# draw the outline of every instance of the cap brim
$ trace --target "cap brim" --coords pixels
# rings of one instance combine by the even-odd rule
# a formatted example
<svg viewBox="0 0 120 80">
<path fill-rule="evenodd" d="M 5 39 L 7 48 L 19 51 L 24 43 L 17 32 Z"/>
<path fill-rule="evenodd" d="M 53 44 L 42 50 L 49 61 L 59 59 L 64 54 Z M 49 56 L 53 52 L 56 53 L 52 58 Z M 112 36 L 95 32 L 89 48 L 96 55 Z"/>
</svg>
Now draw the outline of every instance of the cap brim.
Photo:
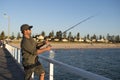
<svg viewBox="0 0 120 80">
<path fill-rule="evenodd" d="M 33 26 L 29 26 L 29 28 L 33 28 Z"/>
</svg>

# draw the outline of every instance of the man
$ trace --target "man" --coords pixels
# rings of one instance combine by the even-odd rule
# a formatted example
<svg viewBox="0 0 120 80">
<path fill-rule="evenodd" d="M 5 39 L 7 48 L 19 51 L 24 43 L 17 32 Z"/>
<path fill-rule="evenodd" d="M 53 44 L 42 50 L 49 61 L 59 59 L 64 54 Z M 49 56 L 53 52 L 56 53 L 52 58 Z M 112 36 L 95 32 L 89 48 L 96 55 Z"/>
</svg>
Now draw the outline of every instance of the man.
<svg viewBox="0 0 120 80">
<path fill-rule="evenodd" d="M 23 37 L 21 43 L 21 47 L 22 57 L 22 61 L 25 73 L 25 80 L 30 80 L 31 76 L 33 72 L 38 75 L 40 75 L 39 79 L 41 80 L 45 80 L 44 79 L 45 72 L 41 64 L 38 60 L 38 56 L 36 55 L 40 54 L 44 53 L 42 52 L 49 51 L 51 49 L 50 46 L 49 46 L 45 48 L 41 48 L 43 49 L 39 48 L 38 50 L 37 43 L 32 39 L 31 34 L 31 28 L 34 26 L 30 26 L 27 24 L 23 24 L 21 27 L 21 32 L 23 35 Z M 46 43 L 48 42 L 44 43 L 44 44 L 48 44 Z"/>
</svg>

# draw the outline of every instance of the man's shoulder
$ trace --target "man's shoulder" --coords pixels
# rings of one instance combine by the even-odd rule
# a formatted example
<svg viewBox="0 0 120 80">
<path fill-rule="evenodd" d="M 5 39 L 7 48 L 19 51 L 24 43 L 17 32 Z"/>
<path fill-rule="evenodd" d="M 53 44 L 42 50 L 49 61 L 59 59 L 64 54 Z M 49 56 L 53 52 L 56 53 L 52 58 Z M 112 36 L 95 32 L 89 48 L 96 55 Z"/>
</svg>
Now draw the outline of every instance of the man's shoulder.
<svg viewBox="0 0 120 80">
<path fill-rule="evenodd" d="M 26 38 L 22 38 L 21 43 L 26 42 Z"/>
<path fill-rule="evenodd" d="M 28 40 L 25 38 L 24 37 L 21 41 L 21 45 L 27 45 L 28 44 Z"/>
</svg>

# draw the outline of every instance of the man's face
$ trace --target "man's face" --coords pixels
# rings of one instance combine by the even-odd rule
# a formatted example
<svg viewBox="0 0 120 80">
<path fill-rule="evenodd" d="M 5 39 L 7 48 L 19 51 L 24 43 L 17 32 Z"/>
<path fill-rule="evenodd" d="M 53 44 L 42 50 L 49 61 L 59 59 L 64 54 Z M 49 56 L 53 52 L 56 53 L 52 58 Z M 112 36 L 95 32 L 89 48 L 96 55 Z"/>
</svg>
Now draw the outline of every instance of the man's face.
<svg viewBox="0 0 120 80">
<path fill-rule="evenodd" d="M 31 36 L 31 29 L 27 29 L 26 31 L 25 29 L 25 34 Z"/>
</svg>

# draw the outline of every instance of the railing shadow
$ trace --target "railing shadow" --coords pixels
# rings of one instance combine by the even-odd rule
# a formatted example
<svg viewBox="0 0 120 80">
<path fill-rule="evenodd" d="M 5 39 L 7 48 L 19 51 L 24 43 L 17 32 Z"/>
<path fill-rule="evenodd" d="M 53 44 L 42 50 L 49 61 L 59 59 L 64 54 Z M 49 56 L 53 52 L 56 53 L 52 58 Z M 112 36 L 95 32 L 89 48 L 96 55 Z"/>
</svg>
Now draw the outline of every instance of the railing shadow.
<svg viewBox="0 0 120 80">
<path fill-rule="evenodd" d="M 24 80 L 24 73 L 22 69 L 20 67 L 16 61 L 12 56 L 9 51 L 5 48 L 2 48 L 2 52 L 4 53 L 4 58 L 3 56 L 4 60 L 4 66 L 5 64 L 4 68 L 7 72 L 8 73 L 0 74 L 0 76 L 1 76 L 6 80 Z"/>
<path fill-rule="evenodd" d="M 6 54 L 5 54 L 2 47 L 1 49 L 0 47 L 0 80 L 9 80 L 11 76 L 12 77 L 13 76 L 8 73 L 10 73 L 8 69 L 7 68 L 7 61 L 6 57 L 10 56 Z M 9 75 L 9 76 L 8 77 L 8 75 Z"/>
</svg>

